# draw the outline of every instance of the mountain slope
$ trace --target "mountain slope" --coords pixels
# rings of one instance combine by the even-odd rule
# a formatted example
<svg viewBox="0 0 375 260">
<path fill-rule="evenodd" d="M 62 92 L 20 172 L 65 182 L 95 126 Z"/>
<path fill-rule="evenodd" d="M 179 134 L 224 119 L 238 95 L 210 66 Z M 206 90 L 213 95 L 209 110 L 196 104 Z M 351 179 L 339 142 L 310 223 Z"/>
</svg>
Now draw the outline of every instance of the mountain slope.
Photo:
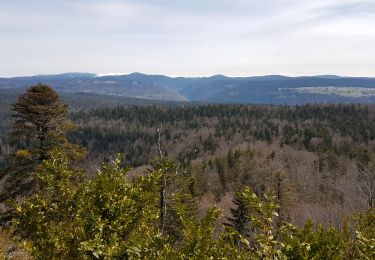
<svg viewBox="0 0 375 260">
<path fill-rule="evenodd" d="M 141 82 L 127 77 L 119 76 L 112 76 L 98 77 L 94 74 L 84 73 L 67 73 L 63 74 L 34 76 L 30 77 L 0 78 L 0 89 L 15 88 L 25 88 L 33 84 L 42 83 L 48 84 L 52 86 L 59 92 L 77 93 L 81 92 L 97 94 L 102 94 L 122 96 L 142 98 L 145 99 L 180 101 L 186 101 L 186 98 L 178 94 L 173 90 L 159 85 L 153 82 Z"/>
<path fill-rule="evenodd" d="M 250 77 L 228 77 L 221 75 L 217 75 L 209 77 L 170 77 L 162 75 L 148 75 L 140 73 L 133 73 L 125 75 L 113 75 L 99 76 L 88 73 L 66 73 L 64 74 L 35 76 L 31 77 L 0 78 L 0 88 L 23 88 L 41 82 L 50 84 L 58 91 L 72 93 L 83 92 L 88 93 L 124 96 L 158 100 L 219 102 L 226 103 L 243 103 L 294 104 L 330 102 L 351 103 L 375 103 L 375 78 L 343 77 L 332 75 L 327 75 L 304 77 L 289 77 L 278 75 L 274 75 Z"/>
</svg>

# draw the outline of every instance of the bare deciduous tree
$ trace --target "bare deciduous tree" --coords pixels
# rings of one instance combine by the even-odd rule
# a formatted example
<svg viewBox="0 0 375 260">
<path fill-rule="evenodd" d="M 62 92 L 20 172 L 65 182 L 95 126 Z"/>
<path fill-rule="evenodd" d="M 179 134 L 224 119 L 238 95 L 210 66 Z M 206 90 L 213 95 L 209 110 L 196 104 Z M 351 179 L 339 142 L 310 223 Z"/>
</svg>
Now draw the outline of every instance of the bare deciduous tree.
<svg viewBox="0 0 375 260">
<path fill-rule="evenodd" d="M 370 167 L 363 167 L 363 166 L 358 168 L 358 191 L 359 191 L 361 196 L 364 200 L 365 206 L 364 206 L 367 210 L 367 208 L 371 208 L 374 206 L 375 194 L 375 169 L 374 169 Z"/>
</svg>

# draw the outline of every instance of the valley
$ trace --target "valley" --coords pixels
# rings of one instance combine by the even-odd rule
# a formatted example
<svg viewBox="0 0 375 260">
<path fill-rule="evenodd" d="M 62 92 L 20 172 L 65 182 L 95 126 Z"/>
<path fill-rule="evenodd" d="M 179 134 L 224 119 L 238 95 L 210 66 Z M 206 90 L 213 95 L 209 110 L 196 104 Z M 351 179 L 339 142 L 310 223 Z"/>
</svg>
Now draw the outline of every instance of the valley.
<svg viewBox="0 0 375 260">
<path fill-rule="evenodd" d="M 209 77 L 170 77 L 162 75 L 150 75 L 139 73 L 134 73 L 122 75 L 98 75 L 90 73 L 64 73 L 62 74 L 29 76 L 31 77 L 0 78 L 0 90 L 9 89 L 24 89 L 28 86 L 42 82 L 54 86 L 58 92 L 71 94 L 78 93 L 101 94 L 115 96 L 122 96 L 145 99 L 168 101 L 181 101 L 252 104 L 292 104 L 319 103 L 375 103 L 374 89 L 375 85 L 375 78 L 327 76 L 293 77 L 280 76 L 276 75 L 244 77 L 228 77 L 221 75 L 217 75 Z"/>
</svg>

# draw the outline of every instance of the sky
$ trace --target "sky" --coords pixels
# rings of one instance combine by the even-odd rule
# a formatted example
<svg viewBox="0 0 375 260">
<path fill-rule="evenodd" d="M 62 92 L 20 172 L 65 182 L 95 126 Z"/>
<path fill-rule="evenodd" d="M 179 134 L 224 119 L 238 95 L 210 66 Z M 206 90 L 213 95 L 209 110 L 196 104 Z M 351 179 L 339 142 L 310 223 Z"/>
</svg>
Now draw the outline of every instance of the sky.
<svg viewBox="0 0 375 260">
<path fill-rule="evenodd" d="M 150 74 L 162 74 L 172 76 L 206 76 L 220 74 L 231 76 L 242 76 L 280 74 L 293 76 L 330 74 L 352 76 L 375 76 L 375 0 L 193 0 L 14 0 L 0 0 L 0 76 L 8 77 L 26 75 L 64 73 L 62 72 L 121 73 L 140 72 Z"/>
</svg>

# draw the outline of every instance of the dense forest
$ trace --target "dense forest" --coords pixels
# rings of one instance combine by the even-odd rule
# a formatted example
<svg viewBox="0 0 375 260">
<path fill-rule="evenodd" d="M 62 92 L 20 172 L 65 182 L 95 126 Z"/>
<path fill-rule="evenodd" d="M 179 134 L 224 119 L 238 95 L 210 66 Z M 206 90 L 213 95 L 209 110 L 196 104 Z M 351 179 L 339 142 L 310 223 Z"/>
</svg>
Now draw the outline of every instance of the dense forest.
<svg viewBox="0 0 375 260">
<path fill-rule="evenodd" d="M 51 156 L 39 161 L 35 179 L 41 189 L 16 207 L 16 228 L 20 237 L 26 238 L 35 258 L 44 258 L 49 246 L 59 252 L 48 257 L 109 258 L 139 258 L 156 257 L 195 258 L 199 257 L 248 258 L 279 258 L 306 259 L 311 257 L 332 258 L 336 249 L 344 249 L 338 257 L 354 257 L 372 259 L 374 246 L 373 214 L 375 193 L 375 107 L 371 105 L 310 104 L 294 106 L 280 105 L 239 105 L 147 102 L 134 99 L 114 99 L 113 104 L 99 95 L 78 96 L 74 98 L 61 96 L 71 106 L 69 120 L 77 126 L 68 131 L 59 152 L 49 148 Z M 1 110 L 0 115 L 0 161 L 4 177 L 11 164 L 9 160 L 12 154 L 28 156 L 25 152 L 20 153 L 23 143 L 14 144 L 10 133 L 15 131 L 10 110 L 14 95 L 5 93 L 0 99 Z M 78 162 L 70 163 L 71 146 L 66 146 L 66 141 L 84 148 L 88 154 Z M 101 225 L 107 229 L 104 219 L 113 225 L 103 233 L 100 241 L 95 239 L 95 229 Z M 50 223 L 35 219 L 39 214 L 53 216 Z M 68 243 L 60 233 L 62 225 L 67 225 L 65 236 L 72 236 Z M 138 232 L 145 232 L 150 239 L 137 244 L 140 239 Z M 316 246 L 313 250 L 296 247 L 305 242 Z M 76 173 L 84 173 L 79 182 L 72 176 Z M 318 227 L 308 223 L 309 219 L 324 226 Z M 92 236 L 77 248 L 74 244 Z M 165 228 L 164 236 L 156 239 L 158 233 Z M 160 219 L 165 219 L 165 227 L 157 224 Z M 112 238 L 111 228 L 120 237 Z M 144 211 L 137 207 L 138 202 L 145 206 Z M 40 229 L 38 234 L 32 234 L 32 228 Z M 50 203 L 52 207 L 45 211 L 41 210 Z M 155 223 L 155 229 L 143 223 Z M 62 209 L 69 209 L 67 213 L 57 213 Z M 217 212 L 213 205 L 221 209 L 221 215 Z M 84 228 L 78 232 L 73 225 Z M 352 237 L 355 228 L 358 237 Z M 244 221 L 248 227 L 238 225 Z M 133 222 L 138 215 L 140 222 Z M 93 219 L 85 219 L 85 213 Z M 130 219 L 122 219 L 124 213 Z M 193 249 L 197 254 L 189 255 Z M 351 247 L 356 253 L 349 253 Z M 116 195 L 122 202 L 115 200 Z M 0 190 L 3 194 L 5 185 Z"/>
<path fill-rule="evenodd" d="M 242 186 L 249 185 L 257 192 L 262 193 L 270 187 L 276 188 L 279 178 L 283 186 L 289 186 L 291 197 L 287 203 L 289 208 L 287 215 L 296 223 L 302 223 L 310 217 L 326 224 L 337 224 L 342 216 L 368 205 L 368 194 L 362 189 L 369 189 L 374 183 L 366 183 L 363 174 L 374 174 L 375 134 L 375 107 L 359 105 L 321 105 L 285 106 L 217 105 L 205 105 L 203 106 L 183 106 L 177 107 L 147 106 L 117 107 L 109 109 L 97 109 L 75 113 L 70 116 L 78 126 L 78 131 L 71 134 L 70 140 L 87 148 L 89 152 L 88 159 L 95 162 L 109 159 L 116 153 L 121 153 L 124 162 L 134 167 L 145 165 L 157 154 L 158 133 L 156 129 L 161 129 L 160 142 L 164 153 L 180 163 L 181 169 L 194 176 L 196 192 L 203 204 L 222 203 L 224 208 L 228 209 L 233 193 Z"/>
<path fill-rule="evenodd" d="M 299 106 L 245 105 L 153 104 L 134 105 L 128 101 L 127 105 L 104 106 L 94 109 L 78 100 L 79 108 L 75 105 L 70 117 L 77 126 L 77 130 L 68 135 L 69 140 L 86 148 L 89 153 L 84 163 L 84 167 L 91 169 L 89 175 L 94 174 L 97 167 L 113 158 L 115 154 L 120 153 L 124 164 L 143 170 L 158 153 L 157 145 L 160 140 L 162 152 L 179 163 L 180 169 L 195 177 L 194 187 L 197 196 L 204 204 L 220 203 L 227 211 L 234 193 L 242 186 L 251 185 L 257 193 L 265 192 L 269 187 L 276 187 L 279 179 L 289 187 L 291 195 L 288 202 L 288 217 L 295 223 L 304 223 L 309 217 L 326 224 L 337 224 L 342 216 L 364 207 L 368 204 L 369 195 L 363 189 L 370 189 L 374 183 L 365 183 L 366 175 L 373 174 L 375 165 L 375 107 L 367 105 L 324 105 L 314 104 Z M 4 133 L 1 148 L 1 156 L 5 157 L 12 150 Z M 9 129 L 11 119 L 8 113 L 1 129 Z"/>
</svg>

